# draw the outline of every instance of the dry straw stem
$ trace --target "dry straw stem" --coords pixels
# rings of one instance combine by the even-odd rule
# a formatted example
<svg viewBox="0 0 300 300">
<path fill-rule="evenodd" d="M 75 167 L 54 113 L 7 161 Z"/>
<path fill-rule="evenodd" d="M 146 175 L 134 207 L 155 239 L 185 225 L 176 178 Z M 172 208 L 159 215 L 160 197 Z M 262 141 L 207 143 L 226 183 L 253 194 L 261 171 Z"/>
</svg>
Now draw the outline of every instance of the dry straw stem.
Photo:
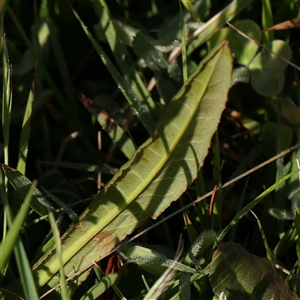
<svg viewBox="0 0 300 300">
<path fill-rule="evenodd" d="M 264 32 L 269 31 L 273 31 L 286 30 L 294 28 L 299 28 L 300 26 L 300 18 L 296 18 L 294 19 L 285 21 L 277 24 L 262 31 Z"/>
</svg>

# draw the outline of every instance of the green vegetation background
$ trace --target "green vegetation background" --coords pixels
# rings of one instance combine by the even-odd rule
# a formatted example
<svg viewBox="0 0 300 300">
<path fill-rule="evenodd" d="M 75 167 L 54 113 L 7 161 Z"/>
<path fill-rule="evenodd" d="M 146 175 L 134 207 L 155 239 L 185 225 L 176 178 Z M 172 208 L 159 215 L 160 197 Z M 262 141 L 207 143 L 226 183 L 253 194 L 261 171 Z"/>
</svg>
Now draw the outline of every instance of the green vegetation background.
<svg viewBox="0 0 300 300">
<path fill-rule="evenodd" d="M 34 81 L 34 99 L 26 167 L 26 178 L 38 180 L 38 184 L 67 204 L 77 203 L 73 208 L 78 215 L 86 208 L 90 200 L 97 192 L 127 160 L 105 129 L 97 121 L 98 112 L 112 129 L 117 124 L 126 127 L 135 146 L 141 145 L 150 135 L 130 106 L 107 68 L 103 63 L 75 17 L 67 1 L 15 1 L 8 1 L 4 19 L 4 29 L 12 77 L 12 109 L 9 145 L 9 165 L 16 169 L 19 158 L 19 146 L 23 117 L 29 94 Z M 165 211 L 160 217 L 166 216 L 199 196 L 199 188 L 202 194 L 213 189 L 216 183 L 223 183 L 299 142 L 300 104 L 299 71 L 288 65 L 284 70 L 284 83 L 281 89 L 279 82 L 272 96 L 260 93 L 248 82 L 239 82 L 231 88 L 227 105 L 221 119 L 217 135 L 213 140 L 217 145 L 219 160 L 223 163 L 218 177 L 212 166 L 217 154 L 211 150 L 206 158 L 199 181 Z M 298 274 L 299 251 L 297 234 L 294 230 L 294 219 L 297 212 L 299 186 L 293 181 L 288 185 L 280 187 L 254 208 L 263 228 L 269 246 L 286 268 Z M 165 40 L 159 40 L 163 55 L 167 60 L 169 47 L 180 45 L 180 36 L 172 41 L 167 39 L 180 31 L 180 9 L 178 1 L 168 0 L 119 0 L 106 3 L 113 18 L 121 20 L 144 33 L 151 40 L 165 36 Z M 210 226 L 210 217 L 199 220 L 199 210 L 208 211 L 209 201 L 189 211 L 190 224 L 198 235 L 209 227 L 217 232 L 226 226 L 240 209 L 294 168 L 291 162 L 298 151 L 257 171 L 220 194 L 222 201 L 219 222 Z M 176 250 L 179 234 L 183 234 L 186 250 L 191 246 L 183 215 L 177 215 L 138 239 L 138 243 L 153 244 Z M 255 218 L 247 214 L 224 240 L 239 243 L 248 251 L 259 256 L 267 256 L 261 232 Z M 33 261 L 50 228 L 44 221 L 34 225 L 37 215 L 31 213 L 26 220 L 26 225 L 21 235 L 29 260 Z M 70 1 L 90 32 L 96 37 L 112 61 L 117 65 L 112 51 L 97 27 L 99 20 L 92 1 Z M 172 72 L 173 80 L 169 89 L 162 84 L 151 91 L 151 95 L 156 105 L 156 121 L 167 103 L 183 83 L 181 55 L 179 56 Z M 143 287 L 140 267 L 131 266 L 124 271 L 118 287 L 129 299 L 138 296 Z M 300 16 L 298 1 L 270 1 L 273 24 Z M 299 28 L 271 33 L 271 40 L 280 39 L 290 46 L 293 64 L 300 65 L 299 38 Z M 261 28 L 265 25 L 262 1 L 254 1 L 231 21 L 251 20 Z M 128 63 L 134 65 L 146 86 L 156 73 L 128 46 Z M 193 51 L 187 58 L 190 73 L 209 51 L 211 40 Z M 202 12 L 202 21 L 207 21 L 224 8 L 228 1 L 202 1 L 210 4 L 210 8 Z M 44 18 L 51 20 L 52 36 L 40 47 L 44 32 L 42 26 Z M 211 286 L 207 283 L 201 292 L 194 287 L 193 295 L 212 298 Z M 58 213 L 60 232 L 64 232 L 71 223 L 66 215 Z M 197 27 L 196 20 L 191 20 L 183 6 L 185 20 L 190 26 L 187 31 Z M 299 283 L 291 281 L 290 288 L 299 294 Z M 77 294 L 82 294 L 94 279 L 92 276 Z M 13 257 L 10 269 L 17 274 L 16 265 Z M 147 275 L 148 284 L 152 284 L 157 277 Z M 96 164 L 103 175 L 90 171 Z M 103 270 L 107 264 L 107 259 L 100 263 Z M 12 209 L 16 214 L 18 207 L 12 202 Z M 261 43 L 269 39 L 270 35 L 265 34 Z M 29 46 L 33 47 L 37 57 L 33 56 Z M 11 200 L 14 192 L 9 189 L 8 195 Z M 97 105 L 91 104 L 87 99 L 93 99 Z M 134 288 L 127 282 L 135 282 Z M 235 68 L 241 65 L 234 61 Z M 143 228 L 152 224 L 150 220 Z M 41 35 L 38 43 L 37 34 Z M 162 94 L 167 97 L 162 101 Z M 82 199 L 89 199 L 78 203 Z"/>
</svg>

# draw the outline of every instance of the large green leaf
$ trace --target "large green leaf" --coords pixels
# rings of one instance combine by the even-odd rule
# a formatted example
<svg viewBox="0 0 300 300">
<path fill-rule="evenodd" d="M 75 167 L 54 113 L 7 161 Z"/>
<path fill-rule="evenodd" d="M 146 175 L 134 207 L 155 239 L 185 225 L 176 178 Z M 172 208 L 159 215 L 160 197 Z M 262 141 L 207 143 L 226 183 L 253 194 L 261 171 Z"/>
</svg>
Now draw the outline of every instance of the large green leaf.
<svg viewBox="0 0 300 300">
<path fill-rule="evenodd" d="M 76 224 L 72 225 L 62 239 L 62 258 L 65 265 L 65 273 L 68 277 L 89 265 L 94 261 L 99 260 L 105 256 L 122 240 L 136 228 L 145 222 L 149 217 L 156 218 L 169 206 L 171 202 L 177 200 L 196 177 L 209 148 L 212 136 L 217 127 L 227 99 L 227 94 L 231 83 L 232 61 L 231 54 L 227 43 L 223 43 L 208 55 L 170 103 L 165 113 L 157 125 L 154 137 L 145 142 L 136 152 L 132 159 L 123 166 L 95 199 Z M 47 284 L 48 288 L 58 284 L 56 273 L 60 267 L 54 250 L 47 255 L 34 265 L 34 273 L 37 285 L 41 287 Z M 85 279 L 86 273 L 77 279 L 77 283 Z"/>
</svg>

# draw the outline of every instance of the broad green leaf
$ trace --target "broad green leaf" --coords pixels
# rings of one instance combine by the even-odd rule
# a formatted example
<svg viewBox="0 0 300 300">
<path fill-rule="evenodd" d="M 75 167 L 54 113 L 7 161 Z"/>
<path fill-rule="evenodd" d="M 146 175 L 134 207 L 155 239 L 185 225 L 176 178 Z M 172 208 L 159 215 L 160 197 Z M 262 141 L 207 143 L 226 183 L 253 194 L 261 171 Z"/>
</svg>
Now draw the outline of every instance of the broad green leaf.
<svg viewBox="0 0 300 300">
<path fill-rule="evenodd" d="M 258 257 L 247 252 L 241 245 L 229 242 L 221 244 L 214 253 L 209 276 L 212 287 L 215 294 L 225 293 L 228 300 L 246 300 L 251 299 L 255 300 L 259 299 L 264 300 L 268 300 L 272 299 L 277 300 L 295 300 L 299 298 L 289 290 L 288 286 L 281 276 L 276 273 L 271 267 L 267 259 Z"/>
<path fill-rule="evenodd" d="M 229 41 L 230 47 L 236 61 L 240 64 L 244 65 L 248 65 L 251 61 L 255 55 L 258 49 L 258 45 L 255 43 L 247 39 L 231 27 L 226 27 L 228 28 L 223 28 L 215 33 L 210 40 L 210 46 L 214 47 L 224 40 L 226 39 Z M 261 37 L 261 33 L 260 29 L 256 23 L 250 20 L 242 20 L 232 24 L 238 29 L 254 40 L 260 42 Z"/>
<path fill-rule="evenodd" d="M 177 200 L 196 177 L 209 148 L 212 136 L 217 127 L 227 99 L 227 94 L 231 83 L 232 61 L 231 54 L 227 43 L 224 43 L 215 49 L 202 61 L 197 70 L 189 79 L 170 103 L 166 111 L 157 125 L 155 136 L 144 143 L 136 152 L 133 158 L 122 167 L 82 215 L 77 223 L 71 226 L 62 239 L 62 259 L 65 264 L 65 273 L 67 277 L 73 275 L 74 271 L 83 269 L 94 261 L 99 260 L 104 257 L 122 240 L 135 229 L 146 221 L 149 217 L 156 218 L 169 206 L 171 202 Z M 42 287 L 47 283 L 48 287 L 56 285 L 57 281 L 56 274 L 59 268 L 59 263 L 54 251 L 51 251 L 34 266 L 34 273 L 38 287 Z M 88 274 L 84 274 L 75 279 L 78 283 L 85 279 Z"/>
<path fill-rule="evenodd" d="M 256 92 L 264 96 L 272 96 L 279 93 L 283 87 L 284 81 L 284 71 L 287 65 L 288 64 L 279 57 L 282 57 L 287 60 L 291 60 L 292 53 L 290 48 L 288 44 L 283 41 L 279 40 L 274 40 L 266 46 L 278 55 L 271 53 L 265 49 L 259 52 L 253 60 L 249 65 L 251 80 L 252 85 Z"/>
<path fill-rule="evenodd" d="M 164 115 L 158 124 L 155 137 L 145 142 L 137 151 L 134 157 L 126 164 L 120 170 L 108 184 L 102 193 L 96 197 L 93 203 L 77 224 L 68 231 L 63 247 L 66 249 L 62 259 L 66 262 L 81 249 L 74 259 L 66 265 L 66 274 L 72 274 L 74 269 L 82 269 L 89 261 L 99 259 L 104 256 L 121 240 L 150 217 L 155 218 L 183 193 L 196 177 L 206 155 L 210 144 L 211 138 L 216 129 L 227 98 L 227 94 L 231 81 L 231 56 L 227 44 L 222 44 L 218 51 L 214 50 L 200 65 L 198 69 L 189 79 L 170 104 Z M 50 279 L 49 275 L 57 272 L 57 259 L 51 255 L 41 265 L 37 264 L 36 276 L 39 280 L 39 285 L 43 285 Z M 48 274 L 43 270 L 48 268 Z"/>
</svg>

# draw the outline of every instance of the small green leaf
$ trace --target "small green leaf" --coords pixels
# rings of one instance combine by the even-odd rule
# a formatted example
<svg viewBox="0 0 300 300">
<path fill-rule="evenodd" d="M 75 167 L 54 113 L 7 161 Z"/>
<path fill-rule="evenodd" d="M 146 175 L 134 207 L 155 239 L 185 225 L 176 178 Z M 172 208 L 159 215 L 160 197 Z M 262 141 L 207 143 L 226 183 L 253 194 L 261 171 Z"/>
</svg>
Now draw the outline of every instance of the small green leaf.
<svg viewBox="0 0 300 300">
<path fill-rule="evenodd" d="M 258 49 L 258 45 L 255 43 L 247 39 L 231 27 L 226 27 L 228 28 L 223 28 L 215 33 L 210 40 L 211 47 L 213 47 L 221 42 L 226 39 L 229 41 L 230 47 L 234 57 L 239 64 L 244 65 L 248 65 L 251 61 L 255 55 Z M 234 27 L 235 27 L 244 33 L 251 38 L 258 42 L 260 41 L 261 37 L 261 33 L 260 29 L 256 23 L 250 20 L 244 20 L 233 23 Z"/>
<path fill-rule="evenodd" d="M 238 83 L 236 82 L 249 83 L 250 79 L 250 76 L 248 68 L 244 67 L 237 67 L 239 68 L 235 68 L 232 75 L 233 81 L 232 79 L 233 84 Z"/>
<path fill-rule="evenodd" d="M 260 94 L 264 96 L 272 96 L 279 93 L 283 87 L 284 81 L 284 71 L 287 65 L 288 64 L 279 57 L 282 57 L 287 60 L 291 59 L 292 54 L 291 50 L 289 46 L 286 42 L 279 40 L 273 40 L 267 47 L 278 55 L 271 53 L 265 49 L 259 52 L 249 66 L 251 81 L 253 88 Z"/>
</svg>

